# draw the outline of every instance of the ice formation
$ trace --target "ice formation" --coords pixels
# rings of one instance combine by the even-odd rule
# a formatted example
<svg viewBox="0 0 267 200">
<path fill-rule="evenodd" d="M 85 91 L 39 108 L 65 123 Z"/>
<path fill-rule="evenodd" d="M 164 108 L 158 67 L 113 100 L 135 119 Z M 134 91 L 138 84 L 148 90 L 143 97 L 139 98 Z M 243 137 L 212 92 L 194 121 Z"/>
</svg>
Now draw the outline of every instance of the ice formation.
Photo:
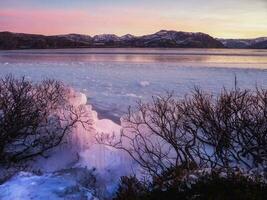
<svg viewBox="0 0 267 200">
<path fill-rule="evenodd" d="M 39 158 L 33 165 L 33 170 L 39 170 L 44 174 L 39 176 L 30 173 L 22 172 L 16 175 L 11 179 L 0 186 L 0 199 L 14 200 L 27 199 L 32 199 L 36 200 L 45 199 L 63 199 L 67 198 L 76 199 L 88 199 L 90 200 L 95 198 L 87 189 L 77 184 L 76 176 L 69 176 L 70 172 L 61 174 L 57 173 L 61 170 L 79 168 L 84 169 L 96 169 L 97 182 L 101 182 L 101 187 L 103 191 L 103 195 L 112 195 L 116 189 L 119 179 L 123 175 L 128 175 L 131 171 L 131 159 L 123 152 L 97 143 L 94 136 L 98 133 L 111 134 L 120 134 L 121 126 L 108 119 L 98 119 L 97 113 L 92 108 L 92 106 L 87 104 L 87 97 L 83 94 L 75 91 L 71 89 L 69 96 L 69 104 L 76 108 L 83 109 L 85 113 L 84 117 L 90 118 L 91 123 L 90 127 L 84 128 L 81 123 L 75 127 L 71 135 L 67 136 L 67 143 L 60 146 L 50 152 L 50 158 Z"/>
<path fill-rule="evenodd" d="M 94 168 L 105 170 L 103 169 L 108 168 L 111 166 L 123 164 L 125 163 L 125 157 L 124 153 L 112 148 L 98 144 L 95 139 L 96 133 L 113 134 L 117 135 L 121 133 L 120 132 L 121 126 L 108 119 L 98 119 L 97 112 L 92 109 L 92 106 L 87 104 L 87 97 L 82 93 L 76 92 L 73 90 L 70 91 L 69 103 L 72 105 L 81 109 L 86 113 L 83 117 L 88 117 L 90 121 L 90 126 L 85 128 L 82 124 L 78 124 L 74 129 L 71 135 L 67 136 L 67 143 L 57 148 L 51 155 L 48 159 L 43 159 L 41 158 L 38 162 L 38 167 L 45 171 L 52 171 L 59 170 L 74 163 L 77 165 L 80 164 L 89 168 Z"/>
</svg>

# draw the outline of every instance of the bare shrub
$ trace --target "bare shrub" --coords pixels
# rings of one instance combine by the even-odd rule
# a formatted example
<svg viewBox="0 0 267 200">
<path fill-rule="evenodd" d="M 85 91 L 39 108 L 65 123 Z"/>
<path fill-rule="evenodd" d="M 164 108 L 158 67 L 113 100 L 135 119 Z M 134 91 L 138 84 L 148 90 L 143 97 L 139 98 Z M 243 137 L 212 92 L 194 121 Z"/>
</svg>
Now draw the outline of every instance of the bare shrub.
<svg viewBox="0 0 267 200">
<path fill-rule="evenodd" d="M 7 167 L 21 164 L 40 156 L 46 157 L 48 151 L 61 144 L 65 135 L 69 134 L 78 123 L 86 124 L 90 122 L 82 117 L 84 113 L 82 109 L 74 107 L 68 104 L 68 90 L 62 83 L 52 80 L 46 80 L 38 84 L 25 80 L 25 78 L 17 79 L 11 76 L 8 76 L 0 80 L 0 158 L 0 165 Z"/>
<path fill-rule="evenodd" d="M 98 142 L 120 149 L 125 150 L 144 170 L 154 177 L 159 176 L 163 172 L 167 172 L 171 169 L 178 169 L 188 171 L 203 167 L 220 168 L 225 168 L 244 167 L 248 169 L 256 168 L 261 169 L 266 168 L 267 154 L 267 90 L 257 88 L 253 91 L 239 89 L 237 88 L 230 90 L 223 89 L 219 95 L 214 96 L 196 88 L 193 92 L 182 99 L 176 99 L 172 93 L 162 97 L 154 97 L 151 103 L 147 103 L 139 102 L 134 109 L 130 108 L 127 115 L 122 120 L 122 131 L 120 137 L 110 136 L 100 134 L 98 138 Z"/>
<path fill-rule="evenodd" d="M 144 198 L 146 194 L 146 193 L 150 192 L 149 191 L 146 185 L 145 185 L 139 181 L 136 177 L 132 176 L 126 177 L 128 176 L 123 176 L 125 177 L 121 177 L 119 186 L 117 190 L 116 196 L 112 199 L 119 200 L 131 200 L 146 199 Z"/>
<path fill-rule="evenodd" d="M 257 89 L 255 91 L 243 90 L 237 88 L 229 91 L 225 89 L 221 92 L 219 96 L 215 97 L 196 89 L 191 98 L 186 99 L 185 104 L 188 109 L 185 115 L 189 124 L 188 128 L 192 131 L 203 148 L 198 148 L 198 152 L 197 156 L 202 160 L 206 161 L 212 166 L 228 167 L 241 166 L 248 168 L 247 169 L 266 167 L 267 155 L 267 90 L 255 88 Z"/>
<path fill-rule="evenodd" d="M 202 175 L 194 178 L 194 180 L 180 180 L 182 179 L 174 180 L 164 185 L 158 183 L 157 180 L 152 182 L 152 184 L 148 185 L 137 179 L 132 177 L 122 177 L 116 195 L 113 199 L 116 200 L 155 200 L 170 199 L 203 200 L 223 200 L 228 199 L 232 200 L 236 199 L 241 200 L 262 200 L 266 199 L 267 191 L 267 183 L 257 179 L 252 179 L 242 174 L 236 173 L 230 173 L 226 176 L 222 176 L 219 172 L 214 171 L 211 173 Z"/>
</svg>

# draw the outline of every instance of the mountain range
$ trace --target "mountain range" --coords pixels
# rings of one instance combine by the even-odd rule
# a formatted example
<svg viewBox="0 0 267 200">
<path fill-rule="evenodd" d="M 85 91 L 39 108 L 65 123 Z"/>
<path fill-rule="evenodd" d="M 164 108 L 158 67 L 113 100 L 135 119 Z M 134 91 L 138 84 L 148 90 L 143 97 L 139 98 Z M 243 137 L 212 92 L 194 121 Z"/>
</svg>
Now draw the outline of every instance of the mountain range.
<svg viewBox="0 0 267 200">
<path fill-rule="evenodd" d="M 256 48 L 267 49 L 267 37 L 252 39 L 220 39 L 212 37 L 208 34 L 197 32 L 198 33 L 175 31 L 162 30 L 153 34 L 141 36 L 136 36 L 129 34 L 120 37 L 113 34 L 105 34 L 93 36 L 77 34 L 58 35 L 50 36 L 31 34 L 4 32 L 0 32 L 0 49 L 4 50 L 21 49 L 35 49 L 70 48 L 104 48 L 108 47 L 113 48 L 119 47 L 132 48 Z"/>
<path fill-rule="evenodd" d="M 219 39 L 220 43 L 221 41 L 225 47 L 230 48 L 248 48 L 263 49 L 267 49 L 267 37 L 259 37 L 261 38 L 249 39 Z"/>
</svg>

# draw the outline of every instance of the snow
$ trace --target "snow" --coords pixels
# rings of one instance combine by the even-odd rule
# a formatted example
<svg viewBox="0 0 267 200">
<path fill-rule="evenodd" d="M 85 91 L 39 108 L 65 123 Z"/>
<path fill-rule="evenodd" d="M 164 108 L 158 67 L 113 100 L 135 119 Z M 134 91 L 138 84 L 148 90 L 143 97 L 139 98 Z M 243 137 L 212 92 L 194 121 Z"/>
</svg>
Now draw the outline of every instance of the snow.
<svg viewBox="0 0 267 200">
<path fill-rule="evenodd" d="M 123 40 L 130 40 L 136 38 L 136 36 L 129 34 L 128 34 L 121 36 L 120 39 Z"/>
<path fill-rule="evenodd" d="M 35 200 L 45 200 L 49 199 L 54 200 L 63 200 L 67 199 L 78 200 L 98 200 L 93 195 L 91 190 L 83 186 L 77 182 L 78 177 L 75 177 L 76 174 L 66 173 L 50 173 L 43 175 L 38 176 L 31 173 L 25 172 L 21 172 L 15 176 L 4 184 L 0 186 L 0 199 L 9 200 L 24 200 L 28 199 Z"/>
<path fill-rule="evenodd" d="M 102 35 L 97 35 L 93 37 L 93 40 L 96 42 L 100 42 L 115 41 L 119 41 L 120 39 L 119 37 L 113 34 L 100 34 Z"/>
<path fill-rule="evenodd" d="M 146 87 L 150 85 L 150 82 L 148 81 L 141 81 L 140 84 L 141 87 Z"/>
<path fill-rule="evenodd" d="M 245 39 L 219 39 L 225 46 L 234 47 L 244 47 L 242 48 L 247 47 L 253 45 L 257 43 L 266 41 L 267 39 L 267 37 L 259 37 L 261 38 Z M 236 45 L 233 45 L 234 44 Z M 243 46 L 240 46 L 241 45 Z"/>
</svg>

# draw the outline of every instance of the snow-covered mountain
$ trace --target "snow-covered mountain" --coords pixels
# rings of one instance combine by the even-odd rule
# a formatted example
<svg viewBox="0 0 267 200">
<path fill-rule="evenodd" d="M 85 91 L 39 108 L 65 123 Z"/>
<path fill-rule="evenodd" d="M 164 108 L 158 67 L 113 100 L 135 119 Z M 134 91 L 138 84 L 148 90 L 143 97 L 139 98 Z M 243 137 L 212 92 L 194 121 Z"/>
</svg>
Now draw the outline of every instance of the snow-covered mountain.
<svg viewBox="0 0 267 200">
<path fill-rule="evenodd" d="M 194 33 L 182 32 L 162 30 L 150 35 L 139 36 L 139 37 L 128 34 L 121 37 L 114 35 L 98 35 L 93 37 L 94 41 L 94 44 L 99 46 L 103 45 L 103 47 L 113 45 L 110 47 L 168 47 L 175 47 L 179 48 L 180 47 L 187 48 L 191 47 L 200 48 L 219 48 L 224 46 L 221 43 L 210 36 L 206 34 L 200 33 Z M 98 44 L 99 41 L 102 44 Z"/>
<path fill-rule="evenodd" d="M 113 34 L 106 34 L 96 35 L 92 37 L 87 35 L 73 34 L 49 36 L 6 32 L 0 32 L 0 49 L 34 49 L 57 48 L 72 48 L 111 47 L 137 47 L 144 48 L 148 47 L 163 48 L 225 48 L 267 48 L 267 37 L 252 39 L 243 39 L 239 40 L 233 39 L 216 39 L 207 34 L 198 32 L 197 33 L 166 30 L 162 30 L 153 34 L 141 36 L 136 36 L 129 34 L 120 37 Z"/>
<path fill-rule="evenodd" d="M 146 47 L 167 47 L 192 48 L 224 48 L 223 44 L 207 34 L 201 33 L 181 32 L 173 31 L 162 30 L 154 34 L 148 35 L 143 36 L 137 39 L 137 46 Z"/>
<path fill-rule="evenodd" d="M 267 47 L 267 37 L 259 37 L 261 38 L 247 39 L 219 39 L 224 45 L 225 47 L 230 48 L 255 48 L 266 49 Z"/>
</svg>

